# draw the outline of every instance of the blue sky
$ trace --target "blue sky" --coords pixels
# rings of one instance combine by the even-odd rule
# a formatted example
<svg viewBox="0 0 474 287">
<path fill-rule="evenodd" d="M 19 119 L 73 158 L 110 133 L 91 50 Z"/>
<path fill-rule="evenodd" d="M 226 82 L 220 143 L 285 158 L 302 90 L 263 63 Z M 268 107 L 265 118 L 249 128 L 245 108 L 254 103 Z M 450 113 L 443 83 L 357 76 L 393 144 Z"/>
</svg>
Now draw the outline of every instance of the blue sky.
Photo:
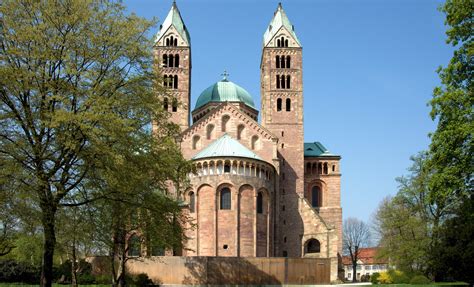
<svg viewBox="0 0 474 287">
<path fill-rule="evenodd" d="M 429 142 L 428 133 L 435 129 L 435 125 L 429 117 L 430 108 L 426 105 L 432 95 L 432 89 L 440 83 L 436 71 L 438 66 L 447 64 L 454 50 L 445 43 L 444 15 L 437 10 L 442 1 L 414 0 L 288 0 L 281 3 L 295 29 L 296 33 L 303 46 L 303 62 L 305 142 L 320 141 L 332 152 L 341 155 L 342 184 L 341 189 L 343 216 L 369 220 L 384 196 L 395 194 L 397 189 L 395 178 L 406 173 L 410 156 L 427 148 Z M 200 92 L 220 79 L 224 68 L 230 73 L 229 79 L 243 87 L 252 94 L 258 107 L 260 106 L 260 62 L 263 34 L 277 7 L 278 1 L 178 0 L 177 3 L 191 36 L 192 48 L 192 108 Z M 147 18 L 157 17 L 161 22 L 169 11 L 172 1 L 154 0 L 127 0 L 123 2 L 130 11 Z"/>
</svg>

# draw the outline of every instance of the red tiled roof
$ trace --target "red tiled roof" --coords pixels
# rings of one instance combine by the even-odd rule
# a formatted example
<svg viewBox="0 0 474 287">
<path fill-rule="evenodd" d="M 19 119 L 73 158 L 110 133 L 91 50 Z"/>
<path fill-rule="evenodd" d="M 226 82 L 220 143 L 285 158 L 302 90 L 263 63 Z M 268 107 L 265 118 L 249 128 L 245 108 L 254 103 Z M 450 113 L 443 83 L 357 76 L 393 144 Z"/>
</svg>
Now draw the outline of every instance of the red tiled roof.
<svg viewBox="0 0 474 287">
<path fill-rule="evenodd" d="M 360 248 L 359 251 L 358 260 L 362 261 L 365 264 L 386 264 L 389 262 L 385 259 L 381 258 L 377 258 L 377 253 L 378 249 L 377 247 L 374 247 L 370 248 Z M 343 265 L 352 265 L 351 259 L 350 256 L 343 256 L 342 261 Z"/>
</svg>

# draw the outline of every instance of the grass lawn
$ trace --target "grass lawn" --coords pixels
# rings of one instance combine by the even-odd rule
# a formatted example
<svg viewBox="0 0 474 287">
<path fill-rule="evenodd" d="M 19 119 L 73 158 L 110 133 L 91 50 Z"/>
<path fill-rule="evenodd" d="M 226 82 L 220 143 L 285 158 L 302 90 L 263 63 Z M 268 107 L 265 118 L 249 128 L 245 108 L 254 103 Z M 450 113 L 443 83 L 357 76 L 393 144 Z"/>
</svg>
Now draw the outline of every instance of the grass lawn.
<svg viewBox="0 0 474 287">
<path fill-rule="evenodd" d="M 441 287 L 460 286 L 469 286 L 469 284 L 468 283 L 460 282 L 436 282 L 438 283 L 424 284 L 420 285 L 406 284 L 374 284 L 371 286 L 390 287 L 426 287 L 430 286 L 435 287 Z"/>
</svg>

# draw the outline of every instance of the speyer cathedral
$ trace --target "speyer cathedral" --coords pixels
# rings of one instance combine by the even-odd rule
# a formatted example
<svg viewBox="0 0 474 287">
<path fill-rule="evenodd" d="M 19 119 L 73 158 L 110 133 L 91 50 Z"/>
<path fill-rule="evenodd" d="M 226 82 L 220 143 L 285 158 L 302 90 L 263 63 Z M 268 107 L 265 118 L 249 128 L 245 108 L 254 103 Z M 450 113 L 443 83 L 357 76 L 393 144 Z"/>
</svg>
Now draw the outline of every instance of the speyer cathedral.
<svg viewBox="0 0 474 287">
<path fill-rule="evenodd" d="M 195 228 L 187 230 L 188 239 L 179 254 L 185 256 L 283 257 L 306 257 L 337 258 L 342 248 L 342 213 L 340 197 L 340 156 L 330 153 L 319 141 L 304 143 L 303 117 L 302 44 L 298 39 L 294 29 L 280 3 L 277 8 L 270 23 L 264 32 L 260 67 L 261 73 L 261 110 L 257 109 L 252 96 L 244 88 L 229 80 L 225 74 L 222 79 L 201 92 L 196 102 L 191 104 L 191 47 L 190 34 L 174 2 L 157 35 L 154 47 L 154 55 L 164 77 L 164 85 L 170 91 L 165 95 L 161 95 L 164 105 L 171 115 L 171 120 L 180 126 L 182 131 L 180 143 L 183 155 L 194 163 L 197 173 L 190 175 L 191 188 L 185 192 L 186 211 L 195 224 Z"/>
</svg>

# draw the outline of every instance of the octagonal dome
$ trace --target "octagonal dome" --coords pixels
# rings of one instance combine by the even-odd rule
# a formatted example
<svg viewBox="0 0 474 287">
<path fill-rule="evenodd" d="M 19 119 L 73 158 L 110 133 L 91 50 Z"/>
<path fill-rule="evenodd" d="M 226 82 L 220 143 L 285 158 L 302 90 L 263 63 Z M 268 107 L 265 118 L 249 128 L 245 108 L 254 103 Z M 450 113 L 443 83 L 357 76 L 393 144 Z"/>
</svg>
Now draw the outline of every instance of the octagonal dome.
<svg viewBox="0 0 474 287">
<path fill-rule="evenodd" d="M 214 102 L 242 102 L 251 108 L 255 109 L 255 105 L 252 97 L 246 90 L 234 83 L 228 80 L 224 77 L 222 80 L 212 85 L 203 91 L 198 98 L 196 102 L 195 109 L 197 109 L 209 103 Z"/>
</svg>

